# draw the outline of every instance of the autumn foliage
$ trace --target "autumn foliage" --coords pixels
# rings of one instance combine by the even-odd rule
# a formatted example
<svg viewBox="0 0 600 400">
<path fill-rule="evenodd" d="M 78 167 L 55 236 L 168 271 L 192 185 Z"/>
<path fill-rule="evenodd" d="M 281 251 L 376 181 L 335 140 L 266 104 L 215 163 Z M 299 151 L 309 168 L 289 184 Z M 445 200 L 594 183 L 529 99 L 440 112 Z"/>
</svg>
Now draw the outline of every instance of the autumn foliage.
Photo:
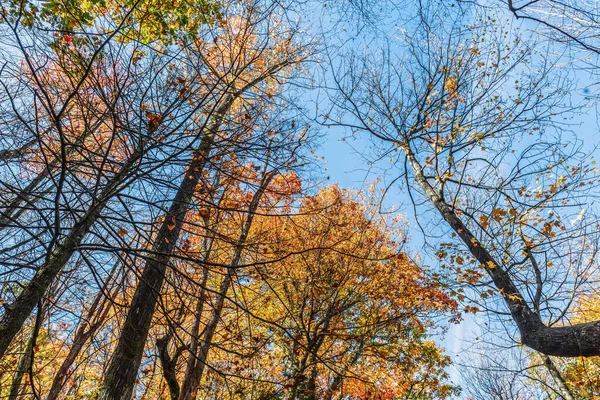
<svg viewBox="0 0 600 400">
<path fill-rule="evenodd" d="M 594 210 L 599 171 L 584 139 L 569 130 L 578 109 L 593 110 L 595 94 L 570 90 L 583 70 L 594 76 L 596 13 L 585 7 L 549 0 L 520 3 L 437 2 L 351 1 L 187 0 L 10 0 L 0 3 L 0 398 L 120 400 L 140 399 L 375 400 L 450 398 L 460 393 L 452 358 L 441 345 L 452 324 L 482 325 L 473 349 L 483 342 L 522 356 L 521 382 L 533 382 L 552 398 L 599 397 L 600 313 L 597 296 L 600 225 Z M 328 173 L 318 148 L 345 134 L 357 152 L 332 155 L 367 175 L 361 189 L 344 188 Z M 511 24 L 504 13 L 539 25 L 529 37 Z M 486 386 L 481 375 L 480 390 L 500 390 L 504 377 Z M 390 205 L 390 192 L 399 192 L 401 209 Z"/>
<path fill-rule="evenodd" d="M 319 165 L 314 158 L 314 130 L 290 93 L 310 76 L 306 66 L 318 46 L 279 5 L 244 1 L 227 4 L 200 1 L 171 3 L 86 1 L 75 4 L 49 1 L 2 4 L 2 29 L 14 38 L 2 76 L 2 129 L 11 134 L 3 139 L 0 229 L 3 283 L 0 292 L 0 397 L 61 399 L 198 398 L 376 399 L 446 397 L 457 391 L 448 378 L 449 359 L 435 342 L 433 333 L 457 313 L 457 304 L 405 249 L 406 240 L 399 220 L 379 214 L 374 192 L 364 194 L 321 184 L 307 172 Z"/>
</svg>

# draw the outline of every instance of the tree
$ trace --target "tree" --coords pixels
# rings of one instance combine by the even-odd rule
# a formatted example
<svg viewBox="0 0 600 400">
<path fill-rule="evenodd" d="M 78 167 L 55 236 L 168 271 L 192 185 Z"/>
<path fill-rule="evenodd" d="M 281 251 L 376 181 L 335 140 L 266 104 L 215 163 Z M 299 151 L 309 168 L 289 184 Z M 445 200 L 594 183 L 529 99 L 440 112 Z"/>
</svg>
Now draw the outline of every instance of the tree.
<svg viewBox="0 0 600 400">
<path fill-rule="evenodd" d="M 210 209 L 210 219 L 219 220 L 219 233 L 210 238 L 210 251 L 202 262 L 205 266 L 197 271 L 198 280 L 202 279 L 202 293 L 197 295 L 204 309 L 175 318 L 181 300 L 174 295 L 181 290 L 180 284 L 164 292 L 162 298 L 172 304 L 159 313 L 157 344 L 164 380 L 172 380 L 168 385 L 173 399 L 173 388 L 182 388 L 178 397 L 183 397 L 189 361 L 203 367 L 202 380 L 194 384 L 192 398 L 334 398 L 342 395 L 360 398 L 367 396 L 447 396 L 454 391 L 442 369 L 449 361 L 428 337 L 433 312 L 452 310 L 456 303 L 440 291 L 439 285 L 426 279 L 420 272 L 418 266 L 397 250 L 401 246 L 392 238 L 396 232 L 383 217 L 375 217 L 376 202 L 368 203 L 336 187 L 326 188 L 314 196 L 298 196 L 301 184 L 294 172 L 275 176 L 263 196 L 241 253 L 244 264 L 236 267 L 229 260 L 237 255 L 236 242 L 227 238 L 249 224 L 243 217 L 244 209 L 235 203 L 253 193 L 245 190 L 220 201 L 220 208 Z M 198 331 L 198 325 L 205 331 L 198 340 L 195 356 L 187 337 Z M 198 225 L 196 235 L 190 237 L 190 249 L 194 248 L 194 239 L 203 236 Z M 172 273 L 190 271 L 192 266 L 179 265 Z M 146 379 L 159 383 L 148 367 Z M 197 217 L 206 221 L 207 213 L 199 209 Z M 200 278 L 210 268 L 210 279 Z M 229 215 L 221 220 L 217 214 L 221 212 Z M 187 218 L 196 220 L 195 212 Z"/>
<path fill-rule="evenodd" d="M 521 343 L 545 354 L 566 357 L 599 355 L 599 323 L 595 321 L 577 324 L 569 323 L 567 317 L 573 292 L 585 289 L 594 273 L 593 255 L 595 247 L 593 223 L 576 218 L 586 188 L 595 182 L 593 166 L 585 163 L 585 154 L 552 133 L 558 115 L 563 111 L 559 97 L 561 80 L 542 68 L 537 75 L 527 70 L 534 60 L 517 36 L 503 40 L 496 25 L 480 26 L 489 17 L 483 16 L 472 25 L 450 24 L 433 16 L 421 19 L 415 34 L 407 36 L 403 44 L 411 59 L 400 62 L 391 52 L 379 52 L 362 57 L 354 56 L 335 75 L 337 92 L 332 97 L 334 111 L 347 114 L 345 125 L 356 133 L 367 132 L 378 142 L 388 144 L 384 151 L 402 169 L 399 178 L 405 181 L 413 199 L 424 199 L 452 231 L 453 242 L 445 245 L 438 254 L 440 259 L 454 262 L 459 279 L 483 288 L 491 284 L 502 299 L 519 331 Z M 484 288 L 477 302 L 492 307 Z M 537 135 L 535 142 L 528 143 L 528 135 Z M 324 123 L 336 125 L 326 114 Z M 571 262 L 577 255 L 581 257 L 575 266 Z M 569 229 L 567 220 L 575 220 Z"/>
<path fill-rule="evenodd" d="M 148 111 L 145 103 L 154 96 L 148 90 L 165 78 L 170 80 L 165 70 L 175 59 L 169 56 L 150 60 L 143 70 L 141 61 L 134 63 L 136 49 L 121 59 L 121 44 L 115 43 L 116 49 L 105 57 L 92 57 L 90 63 L 97 60 L 99 72 L 108 65 L 113 68 L 111 77 L 90 77 L 91 67 L 79 71 L 82 75 L 73 81 L 72 71 L 63 72 L 62 81 L 75 86 L 63 91 L 61 87 L 49 85 L 39 77 L 45 71 L 31 60 L 28 73 L 34 74 L 33 103 L 40 102 L 44 112 L 29 117 L 27 109 L 13 108 L 17 123 L 24 123 L 35 136 L 47 117 L 52 123 L 48 129 L 56 133 L 58 143 L 41 143 L 41 149 L 48 147 L 48 154 L 39 154 L 40 160 L 51 160 L 23 190 L 8 189 L 16 192 L 5 209 L 4 217 L 10 219 L 16 230 L 2 232 L 10 238 L 3 253 L 10 261 L 14 273 L 20 273 L 32 262 L 42 263 L 26 284 L 18 283 L 25 288 L 14 295 L 14 301 L 6 301 L 5 311 L 0 320 L 1 341 L 0 354 L 4 352 L 35 306 L 69 261 L 101 217 L 104 210 L 121 191 L 124 183 L 130 184 L 143 172 L 138 168 L 142 165 L 152 170 L 166 164 L 165 159 L 149 159 L 144 163 L 145 156 L 167 137 L 175 144 L 180 139 L 185 147 L 190 137 L 177 135 L 184 124 L 203 103 L 200 97 L 193 106 L 188 107 L 190 96 L 200 95 L 198 87 L 188 91 L 166 95 L 163 110 Z M 93 82 L 88 91 L 97 90 L 100 94 L 98 100 L 104 106 L 99 109 L 96 102 L 83 101 L 77 105 L 73 99 L 84 91 L 83 85 L 89 80 Z M 158 122 L 177 105 L 182 105 L 179 120 L 172 119 L 159 126 Z M 38 214 L 38 219 L 20 223 L 17 219 L 32 207 L 31 198 L 35 198 L 35 206 L 27 216 Z M 89 127 L 77 116 L 101 112 Z M 106 41 L 97 49 L 90 40 L 95 53 L 111 50 Z M 48 245 L 39 246 L 37 238 L 48 237 Z M 98 127 L 89 138 L 87 130 L 94 126 Z M 133 104 L 140 106 L 131 119 Z M 110 122 L 103 125 L 107 118 L 104 109 L 110 115 Z M 38 57 L 28 53 L 27 58 L 32 60 Z M 49 93 L 55 87 L 60 94 Z M 148 70 L 157 72 L 150 76 L 146 74 Z M 59 111 L 54 111 L 56 101 Z M 40 55 L 40 63 L 46 61 Z M 82 107 L 70 109 L 71 105 Z"/>
<path fill-rule="evenodd" d="M 441 292 L 437 284 L 426 279 L 414 262 L 398 250 L 401 246 L 394 236 L 393 222 L 376 213 L 376 204 L 335 187 L 321 189 L 317 195 L 303 198 L 296 214 L 262 218 L 257 224 L 261 244 L 258 252 L 261 258 L 277 260 L 257 264 L 255 271 L 248 274 L 248 283 L 239 285 L 237 297 L 242 299 L 257 320 L 248 327 L 255 344 L 247 346 L 263 353 L 274 367 L 258 375 L 249 365 L 248 376 L 265 381 L 281 382 L 284 390 L 274 391 L 289 399 L 347 398 L 447 397 L 454 389 L 443 381 L 447 376 L 440 370 L 448 361 L 426 337 L 434 312 L 454 310 L 456 303 Z"/>
<path fill-rule="evenodd" d="M 2 260 L 5 277 L 2 296 L 4 308 L 0 320 L 0 353 L 4 355 L 34 308 L 53 292 L 69 274 L 64 274 L 68 266 L 82 267 L 95 257 L 84 249 L 86 245 L 98 244 L 98 237 L 123 242 L 128 231 L 113 227 L 114 208 L 135 192 L 134 182 L 152 171 L 168 165 L 172 156 L 162 157 L 156 150 L 161 146 L 176 146 L 183 149 L 190 144 L 188 125 L 213 93 L 211 87 L 194 79 L 190 85 L 181 75 L 183 68 L 173 69 L 181 59 L 180 54 L 171 55 L 160 53 L 125 38 L 125 28 L 137 4 L 124 9 L 120 19 L 103 18 L 94 27 L 97 31 L 86 31 L 86 23 L 69 24 L 67 31 L 39 29 L 48 20 L 27 19 L 36 15 L 35 5 L 23 3 L 15 9 L 12 3 L 3 7 L 2 29 L 10 34 L 12 52 L 7 53 L 2 76 L 4 118 L 3 128 L 16 133 L 4 154 L 3 200 L 1 226 L 3 238 Z M 78 346 L 67 358 L 77 358 L 78 347 L 93 333 L 94 329 L 77 336 Z M 102 268 L 91 264 L 90 271 L 95 280 L 104 278 Z M 11 149 L 23 133 L 27 142 L 16 151 Z M 157 94 L 167 87 L 177 90 L 162 93 L 162 103 L 156 102 Z M 15 388 L 22 379 L 15 377 Z M 19 175 L 10 173 L 19 169 Z"/>
<path fill-rule="evenodd" d="M 241 9 L 241 15 L 231 15 L 227 20 L 230 25 L 225 25 L 217 35 L 224 37 L 223 45 L 217 45 L 206 60 L 209 71 L 215 75 L 214 79 L 221 82 L 224 88 L 215 106 L 215 114 L 198 133 L 200 142 L 186 168 L 183 178 L 153 242 L 151 253 L 139 281 L 124 325 L 121 330 L 120 339 L 107 371 L 101 394 L 102 399 L 124 399 L 130 397 L 134 384 L 157 301 L 163 285 L 166 270 L 177 243 L 196 188 L 203 174 L 215 142 L 229 132 L 220 130 L 226 117 L 238 99 L 242 100 L 246 93 L 262 85 L 267 96 L 274 96 L 268 84 L 275 81 L 276 75 L 282 70 L 300 63 L 305 55 L 304 47 L 295 50 L 293 42 L 295 32 L 283 30 L 277 42 L 273 43 L 274 32 L 265 17 L 270 15 L 272 10 L 268 8 L 264 11 L 252 4 Z M 243 149 L 251 144 L 242 140 L 239 145 Z M 198 50 L 203 50 L 202 42 Z M 200 52 L 198 59 L 204 58 Z M 232 11 L 239 11 L 232 7 Z"/>
</svg>

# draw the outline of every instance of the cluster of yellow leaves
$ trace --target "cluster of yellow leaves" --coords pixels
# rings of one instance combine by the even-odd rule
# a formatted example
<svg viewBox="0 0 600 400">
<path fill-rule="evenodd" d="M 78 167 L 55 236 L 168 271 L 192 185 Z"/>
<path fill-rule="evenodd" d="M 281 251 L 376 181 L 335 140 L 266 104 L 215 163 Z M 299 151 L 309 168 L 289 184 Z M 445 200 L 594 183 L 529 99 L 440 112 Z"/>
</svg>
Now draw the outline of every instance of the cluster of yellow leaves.
<svg viewBox="0 0 600 400">
<path fill-rule="evenodd" d="M 363 202 L 353 199 L 352 194 L 332 186 L 319 192 L 316 196 L 303 199 L 297 215 L 260 219 L 255 230 L 261 232 L 261 258 L 271 261 L 256 269 L 255 282 L 244 296 L 259 307 L 255 312 L 262 319 L 287 328 L 276 332 L 269 343 L 273 350 L 268 356 L 284 357 L 289 363 L 273 360 L 277 366 L 268 378 L 280 380 L 290 390 L 297 389 L 294 379 L 301 375 L 316 374 L 317 391 L 324 395 L 335 376 L 331 370 L 345 368 L 357 379 L 348 379 L 336 390 L 349 398 L 393 398 L 417 392 L 435 394 L 443 398 L 452 392 L 452 387 L 444 383 L 443 368 L 448 362 L 433 343 L 424 340 L 427 322 L 422 313 L 454 310 L 457 304 L 441 292 L 438 286 L 424 277 L 416 264 L 405 255 L 396 253 L 399 244 L 394 241 L 392 232 L 385 227 L 385 221 Z M 313 367 L 302 365 L 301 360 L 311 356 L 322 361 Z M 431 378 L 417 384 L 414 379 L 427 371 Z M 356 356 L 361 362 L 352 362 Z M 308 349 L 316 349 L 313 355 Z M 261 329 L 269 330 L 268 325 Z"/>
<path fill-rule="evenodd" d="M 562 371 L 569 386 L 573 388 L 574 392 L 583 398 L 596 400 L 600 398 L 600 360 L 596 357 L 592 357 L 584 358 L 582 357 L 571 360 L 563 361 L 563 367 Z M 570 323 L 580 323 L 594 321 L 600 319 L 600 298 L 597 294 L 581 297 L 578 302 L 577 313 Z"/>
<path fill-rule="evenodd" d="M 245 245 L 244 264 L 255 265 L 239 271 L 241 277 L 228 296 L 243 305 L 246 315 L 231 303 L 226 303 L 210 357 L 211 368 L 206 371 L 200 390 L 215 398 L 234 398 L 290 396 L 308 389 L 305 383 L 314 377 L 317 399 L 329 390 L 350 399 L 390 399 L 419 394 L 427 397 L 446 398 L 456 393 L 445 371 L 451 360 L 426 336 L 432 314 L 456 311 L 457 303 L 443 293 L 439 285 L 425 277 L 416 263 L 398 250 L 397 233 L 389 226 L 392 222 L 378 214 L 376 204 L 335 186 L 323 189 L 317 195 L 294 199 L 301 186 L 301 180 L 293 172 L 275 176 L 266 192 Z M 185 255 L 200 257 L 206 252 L 205 232 L 200 224 L 206 224 L 217 231 L 208 262 L 211 273 L 204 300 L 213 301 L 223 275 L 216 264 L 229 262 L 247 205 L 243 199 L 253 191 L 252 187 L 220 181 L 225 187 L 227 204 L 238 207 L 211 209 L 208 220 L 191 216 L 185 240 L 189 242 Z M 163 296 L 166 312 L 172 317 L 176 313 L 181 294 L 192 287 L 184 281 Z M 166 387 L 150 364 L 141 378 L 144 387 Z M 189 280 L 200 282 L 203 270 L 200 265 L 190 265 L 184 268 Z M 194 315 L 185 314 L 179 322 L 183 332 L 190 331 Z M 347 378 L 335 389 L 330 388 L 337 376 L 336 371 L 346 371 Z"/>
</svg>

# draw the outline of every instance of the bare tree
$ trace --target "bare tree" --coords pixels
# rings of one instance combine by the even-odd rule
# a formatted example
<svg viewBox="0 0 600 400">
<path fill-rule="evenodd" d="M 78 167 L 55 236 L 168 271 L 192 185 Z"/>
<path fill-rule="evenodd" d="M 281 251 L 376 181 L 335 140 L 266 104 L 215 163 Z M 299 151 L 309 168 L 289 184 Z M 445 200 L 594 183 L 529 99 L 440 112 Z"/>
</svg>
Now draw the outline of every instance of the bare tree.
<svg viewBox="0 0 600 400">
<path fill-rule="evenodd" d="M 332 112 L 324 116 L 323 124 L 336 125 L 335 111 L 348 122 L 341 124 L 356 134 L 365 132 L 371 135 L 381 156 L 390 157 L 401 172 L 393 182 L 404 182 L 422 223 L 421 204 L 429 205 L 447 225 L 454 240 L 440 249 L 437 257 L 453 265 L 455 276 L 480 288 L 492 285 L 509 312 L 498 310 L 489 299 L 489 293 L 478 292 L 478 304 L 502 315 L 510 315 L 519 331 L 521 343 L 545 354 L 566 357 L 600 355 L 600 322 L 568 324 L 568 311 L 574 295 L 588 291 L 596 273 L 594 258 L 597 246 L 594 221 L 581 217 L 588 185 L 596 181 L 580 146 L 561 135 L 558 117 L 566 109 L 562 100 L 566 83 L 550 65 L 537 64 L 528 45 L 521 43 L 518 36 L 503 39 L 486 15 L 476 18 L 472 24 L 459 19 L 453 22 L 434 14 L 421 16 L 411 31 L 401 40 L 390 42 L 388 47 L 362 55 L 346 55 L 346 61 L 336 70 Z M 405 56 L 392 51 L 403 48 Z"/>
</svg>

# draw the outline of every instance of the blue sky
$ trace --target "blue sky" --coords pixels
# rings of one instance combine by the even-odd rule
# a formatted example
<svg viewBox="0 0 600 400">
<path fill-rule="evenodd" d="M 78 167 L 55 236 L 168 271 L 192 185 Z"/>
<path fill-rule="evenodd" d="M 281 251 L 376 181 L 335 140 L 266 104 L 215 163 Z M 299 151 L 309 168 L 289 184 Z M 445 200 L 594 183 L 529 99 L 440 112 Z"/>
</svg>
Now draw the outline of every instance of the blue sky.
<svg viewBox="0 0 600 400">
<path fill-rule="evenodd" d="M 363 154 L 368 153 L 371 145 L 369 138 L 361 137 L 345 140 L 348 133 L 340 128 L 323 129 L 324 137 L 323 142 L 317 153 L 324 156 L 327 170 L 322 173 L 330 177 L 329 182 L 360 190 L 378 178 L 382 180 L 381 187 L 395 177 L 393 168 L 386 174 L 385 159 L 376 165 L 382 168 L 371 169 Z M 445 337 L 440 343 L 453 358 L 457 364 L 473 362 L 464 350 L 485 333 L 482 326 L 487 320 L 486 315 L 467 315 L 460 325 L 451 325 Z M 592 154 L 598 160 L 600 156 L 596 148 L 599 143 L 597 111 L 592 104 L 587 104 L 573 119 L 568 121 L 573 132 L 565 135 L 567 141 L 576 139 L 584 142 L 584 149 Z M 564 55 L 555 59 L 561 67 L 570 66 L 575 67 L 572 71 L 570 77 L 574 85 L 568 96 L 572 104 L 582 104 L 591 97 L 598 96 L 597 79 L 588 71 L 578 69 L 577 55 Z M 416 226 L 411 202 L 406 193 L 393 186 L 387 193 L 384 203 L 386 207 L 399 206 L 399 211 L 406 216 L 412 227 Z M 417 229 L 412 229 L 413 236 L 409 245 L 411 251 L 420 254 L 425 264 L 434 268 L 438 267 L 438 262 L 431 251 L 424 251 L 423 247 L 424 239 Z M 377 39 L 369 39 L 367 35 L 352 37 L 351 28 L 346 39 L 354 45 L 381 44 Z M 511 29 L 520 30 L 525 37 L 530 34 L 528 30 L 535 27 L 530 23 L 522 27 L 513 21 Z M 455 365 L 450 370 L 451 380 L 460 385 L 459 365 Z M 554 51 L 558 52 L 565 50 L 558 47 Z"/>
</svg>

